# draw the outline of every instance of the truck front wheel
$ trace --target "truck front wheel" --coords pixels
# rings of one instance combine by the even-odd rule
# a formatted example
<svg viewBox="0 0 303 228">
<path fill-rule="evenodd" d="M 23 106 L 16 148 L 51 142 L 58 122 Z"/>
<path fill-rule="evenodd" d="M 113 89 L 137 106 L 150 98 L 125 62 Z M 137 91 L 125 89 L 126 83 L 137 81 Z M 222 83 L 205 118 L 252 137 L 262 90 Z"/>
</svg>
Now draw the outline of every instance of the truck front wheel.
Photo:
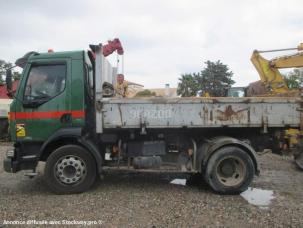
<svg viewBox="0 0 303 228">
<path fill-rule="evenodd" d="M 205 175 L 205 180 L 211 187 L 215 192 L 222 194 L 237 194 L 242 192 L 246 190 L 253 179 L 255 171 L 253 162 L 248 153 L 237 147 L 224 147 L 216 151 L 210 158 L 207 164 Z"/>
<path fill-rule="evenodd" d="M 70 194 L 83 192 L 87 190 L 91 187 L 94 182 L 96 178 L 96 166 L 95 161 L 91 154 L 83 148 L 79 146 L 75 145 L 65 145 L 55 150 L 48 158 L 46 162 L 45 171 L 45 175 L 46 181 L 48 185 L 52 191 L 58 194 Z"/>
</svg>

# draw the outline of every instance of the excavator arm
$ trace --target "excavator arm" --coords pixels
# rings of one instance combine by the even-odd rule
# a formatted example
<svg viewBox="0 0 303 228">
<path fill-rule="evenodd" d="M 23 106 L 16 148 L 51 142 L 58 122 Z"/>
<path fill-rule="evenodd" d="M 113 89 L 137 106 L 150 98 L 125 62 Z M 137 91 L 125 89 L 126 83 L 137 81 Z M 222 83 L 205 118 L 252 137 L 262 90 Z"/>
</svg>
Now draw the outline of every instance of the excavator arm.
<svg viewBox="0 0 303 228">
<path fill-rule="evenodd" d="M 290 50 L 296 50 L 300 51 L 303 50 L 303 44 L 301 44 L 296 48 L 281 49 L 275 50 L 263 51 L 259 51 L 255 50 L 251 56 L 251 60 L 256 69 L 259 74 L 260 78 L 262 82 L 269 91 L 273 94 L 285 94 L 289 92 L 289 89 L 282 75 L 278 69 L 284 68 L 303 67 L 303 52 L 299 52 L 293 55 L 287 55 L 275 58 L 271 60 L 266 59 L 259 53 L 270 52 L 283 51 Z"/>
<path fill-rule="evenodd" d="M 277 68 L 271 66 L 270 61 L 261 56 L 259 52 L 256 49 L 251 56 L 251 60 L 257 71 L 263 84 L 270 93 L 279 94 L 283 93 L 287 93 L 289 90 L 285 81 L 283 77 Z"/>
<path fill-rule="evenodd" d="M 261 81 L 270 92 L 276 95 L 281 94 L 285 95 L 291 93 L 283 77 L 279 71 L 279 69 L 286 68 L 303 67 L 303 52 L 299 52 L 303 50 L 303 42 L 297 48 L 281 49 L 277 50 L 261 51 L 254 51 L 251 57 L 252 62 L 260 76 Z M 295 161 L 298 167 L 303 170 L 303 160 L 302 143 L 302 139 L 299 143 L 298 138 L 303 136 L 303 128 L 299 129 L 289 129 L 285 131 L 285 136 L 289 143 L 289 145 L 285 144 L 286 147 L 294 145 L 298 147 L 294 155 Z M 261 56 L 260 53 L 268 52 L 285 51 L 288 50 L 295 50 L 300 51 L 295 54 L 291 55 L 287 55 L 268 60 Z"/>
<path fill-rule="evenodd" d="M 284 56 L 277 58 L 274 59 L 270 61 L 270 63 L 271 67 L 278 68 L 288 68 L 299 67 L 303 67 L 303 53 L 299 52 L 299 53 L 292 55 Z"/>
</svg>

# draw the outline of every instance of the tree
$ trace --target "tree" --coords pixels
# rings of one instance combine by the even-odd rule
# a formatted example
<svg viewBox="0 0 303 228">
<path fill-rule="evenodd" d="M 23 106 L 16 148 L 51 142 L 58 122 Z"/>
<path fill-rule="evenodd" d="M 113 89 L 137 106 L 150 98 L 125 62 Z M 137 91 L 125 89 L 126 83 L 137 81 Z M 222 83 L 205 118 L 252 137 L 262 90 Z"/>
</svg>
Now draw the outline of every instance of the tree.
<svg viewBox="0 0 303 228">
<path fill-rule="evenodd" d="M 0 59 L 0 84 L 3 84 L 5 81 L 6 70 L 12 66 L 10 63 L 5 62 L 5 61 Z"/>
<path fill-rule="evenodd" d="M 3 84 L 5 81 L 5 77 L 7 69 L 11 68 L 13 66 L 12 63 L 10 63 L 0 59 L 0 84 Z M 21 76 L 21 74 L 19 72 L 15 71 L 12 72 L 13 76 L 12 74 L 14 80 L 19 80 Z"/>
<path fill-rule="evenodd" d="M 13 75 L 12 75 L 14 82 L 16 80 L 20 80 L 21 78 L 21 73 L 17 72 L 18 71 L 13 71 Z"/>
<path fill-rule="evenodd" d="M 235 83 L 232 79 L 233 73 L 229 70 L 228 66 L 224 64 L 219 60 L 215 62 L 207 61 L 206 63 L 205 61 L 206 67 L 201 71 L 199 79 L 198 77 L 199 86 L 203 92 L 207 92 L 212 96 L 226 96 L 226 93 L 229 88 Z"/>
<path fill-rule="evenodd" d="M 228 66 L 224 64 L 219 60 L 215 62 L 209 61 L 205 61 L 206 67 L 200 71 L 202 72 L 190 74 L 183 74 L 179 80 L 177 94 L 183 96 L 196 96 L 198 92 L 201 94 L 209 93 L 211 97 L 212 96 L 226 96 L 227 90 L 235 83 L 232 79 L 233 73 L 229 70 Z"/>
<path fill-rule="evenodd" d="M 197 78 L 199 76 L 194 73 L 194 74 L 185 74 L 181 75 L 181 79 L 180 77 L 179 80 L 180 82 L 178 83 L 177 94 L 182 96 L 183 97 L 197 96 L 195 95 L 197 94 L 199 87 L 198 89 Z"/>
<path fill-rule="evenodd" d="M 297 89 L 301 87 L 302 87 L 303 81 L 303 77 L 300 73 L 300 70 L 298 69 L 294 69 L 293 71 L 288 73 L 287 75 L 283 75 L 285 79 L 287 85 L 289 89 Z"/>
</svg>

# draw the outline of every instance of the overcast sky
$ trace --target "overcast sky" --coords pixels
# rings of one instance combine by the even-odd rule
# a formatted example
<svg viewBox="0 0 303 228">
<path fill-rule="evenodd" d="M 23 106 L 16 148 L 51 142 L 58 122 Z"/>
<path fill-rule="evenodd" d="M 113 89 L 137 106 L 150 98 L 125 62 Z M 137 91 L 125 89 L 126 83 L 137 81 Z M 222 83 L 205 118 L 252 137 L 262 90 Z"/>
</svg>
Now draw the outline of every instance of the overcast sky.
<svg viewBox="0 0 303 228">
<path fill-rule="evenodd" d="M 0 0 L 0 59 L 13 62 L 19 57 L 32 50 L 44 52 L 49 48 L 59 51 L 87 49 L 90 43 L 103 43 L 112 38 L 119 37 L 123 44 L 125 51 L 125 74 L 127 80 L 143 84 L 147 87 L 164 87 L 165 82 L 175 87 L 181 74 L 200 71 L 206 60 L 214 61 L 219 60 L 228 65 L 233 72 L 236 85 L 245 86 L 250 82 L 258 80 L 258 76 L 249 59 L 253 49 L 269 49 L 294 47 L 303 41 L 303 0 L 278 1 L 270 0 L 239 0 L 235 1 L 205 0 L 175 0 L 167 1 L 150 0 L 116 1 L 112 0 L 68 1 L 59 0 L 45 1 L 10 1 Z"/>
</svg>

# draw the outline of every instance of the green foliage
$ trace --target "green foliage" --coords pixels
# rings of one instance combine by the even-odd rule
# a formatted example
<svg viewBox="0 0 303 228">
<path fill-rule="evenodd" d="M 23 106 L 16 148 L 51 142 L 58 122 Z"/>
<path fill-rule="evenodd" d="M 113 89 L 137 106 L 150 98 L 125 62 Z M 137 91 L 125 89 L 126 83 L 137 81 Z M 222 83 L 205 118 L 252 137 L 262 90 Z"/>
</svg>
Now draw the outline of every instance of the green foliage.
<svg viewBox="0 0 303 228">
<path fill-rule="evenodd" d="M 228 66 L 224 64 L 219 60 L 215 62 L 209 61 L 205 62 L 206 66 L 200 73 L 187 74 L 181 75 L 178 85 L 177 94 L 183 97 L 194 96 L 200 91 L 202 95 L 207 92 L 212 96 L 226 96 L 227 90 L 235 83 L 232 79 L 233 73 L 229 70 Z"/>
<path fill-rule="evenodd" d="M 213 62 L 209 61 L 205 62 L 206 66 L 206 68 L 205 68 L 201 71 L 200 76 L 198 79 L 199 85 L 201 89 L 203 92 L 207 92 L 212 96 L 226 96 L 226 93 L 229 88 L 236 82 L 232 80 L 233 73 L 229 70 L 228 66 L 223 64 L 223 63 L 218 60 L 217 62 Z"/>
<path fill-rule="evenodd" d="M 294 70 L 286 75 L 284 75 L 285 80 L 287 85 L 289 89 L 297 89 L 301 87 L 302 87 L 303 82 L 303 78 L 300 74 L 300 70 L 298 69 L 294 69 Z"/>
<path fill-rule="evenodd" d="M 147 97 L 156 96 L 156 93 L 154 92 L 149 91 L 151 90 L 146 89 L 142 91 L 140 91 L 137 93 L 136 93 L 135 97 Z"/>
<path fill-rule="evenodd" d="M 0 84 L 1 84 L 5 83 L 5 80 L 6 70 L 13 66 L 12 63 L 10 63 L 0 59 Z M 21 76 L 21 74 L 19 72 L 15 71 L 11 72 L 13 73 L 13 79 L 15 80 L 19 80 Z"/>
<path fill-rule="evenodd" d="M 6 70 L 11 67 L 12 67 L 12 64 L 8 62 L 4 62 L 6 61 L 0 59 L 0 74 L 3 75 L 4 74 L 5 75 Z"/>
<path fill-rule="evenodd" d="M 6 70 L 12 66 L 12 64 L 10 63 L 5 62 L 4 60 L 0 60 L 0 84 L 4 84 L 5 80 Z"/>
<path fill-rule="evenodd" d="M 13 75 L 13 79 L 16 80 L 20 80 L 21 78 L 21 73 L 20 73 L 16 71 L 14 71 L 12 77 Z"/>
<path fill-rule="evenodd" d="M 180 82 L 178 83 L 177 94 L 183 96 L 181 97 L 186 97 L 195 96 L 197 93 L 199 89 L 199 88 L 197 80 L 198 75 L 194 74 L 185 74 L 181 75 L 181 79 L 180 77 L 179 80 Z"/>
</svg>

